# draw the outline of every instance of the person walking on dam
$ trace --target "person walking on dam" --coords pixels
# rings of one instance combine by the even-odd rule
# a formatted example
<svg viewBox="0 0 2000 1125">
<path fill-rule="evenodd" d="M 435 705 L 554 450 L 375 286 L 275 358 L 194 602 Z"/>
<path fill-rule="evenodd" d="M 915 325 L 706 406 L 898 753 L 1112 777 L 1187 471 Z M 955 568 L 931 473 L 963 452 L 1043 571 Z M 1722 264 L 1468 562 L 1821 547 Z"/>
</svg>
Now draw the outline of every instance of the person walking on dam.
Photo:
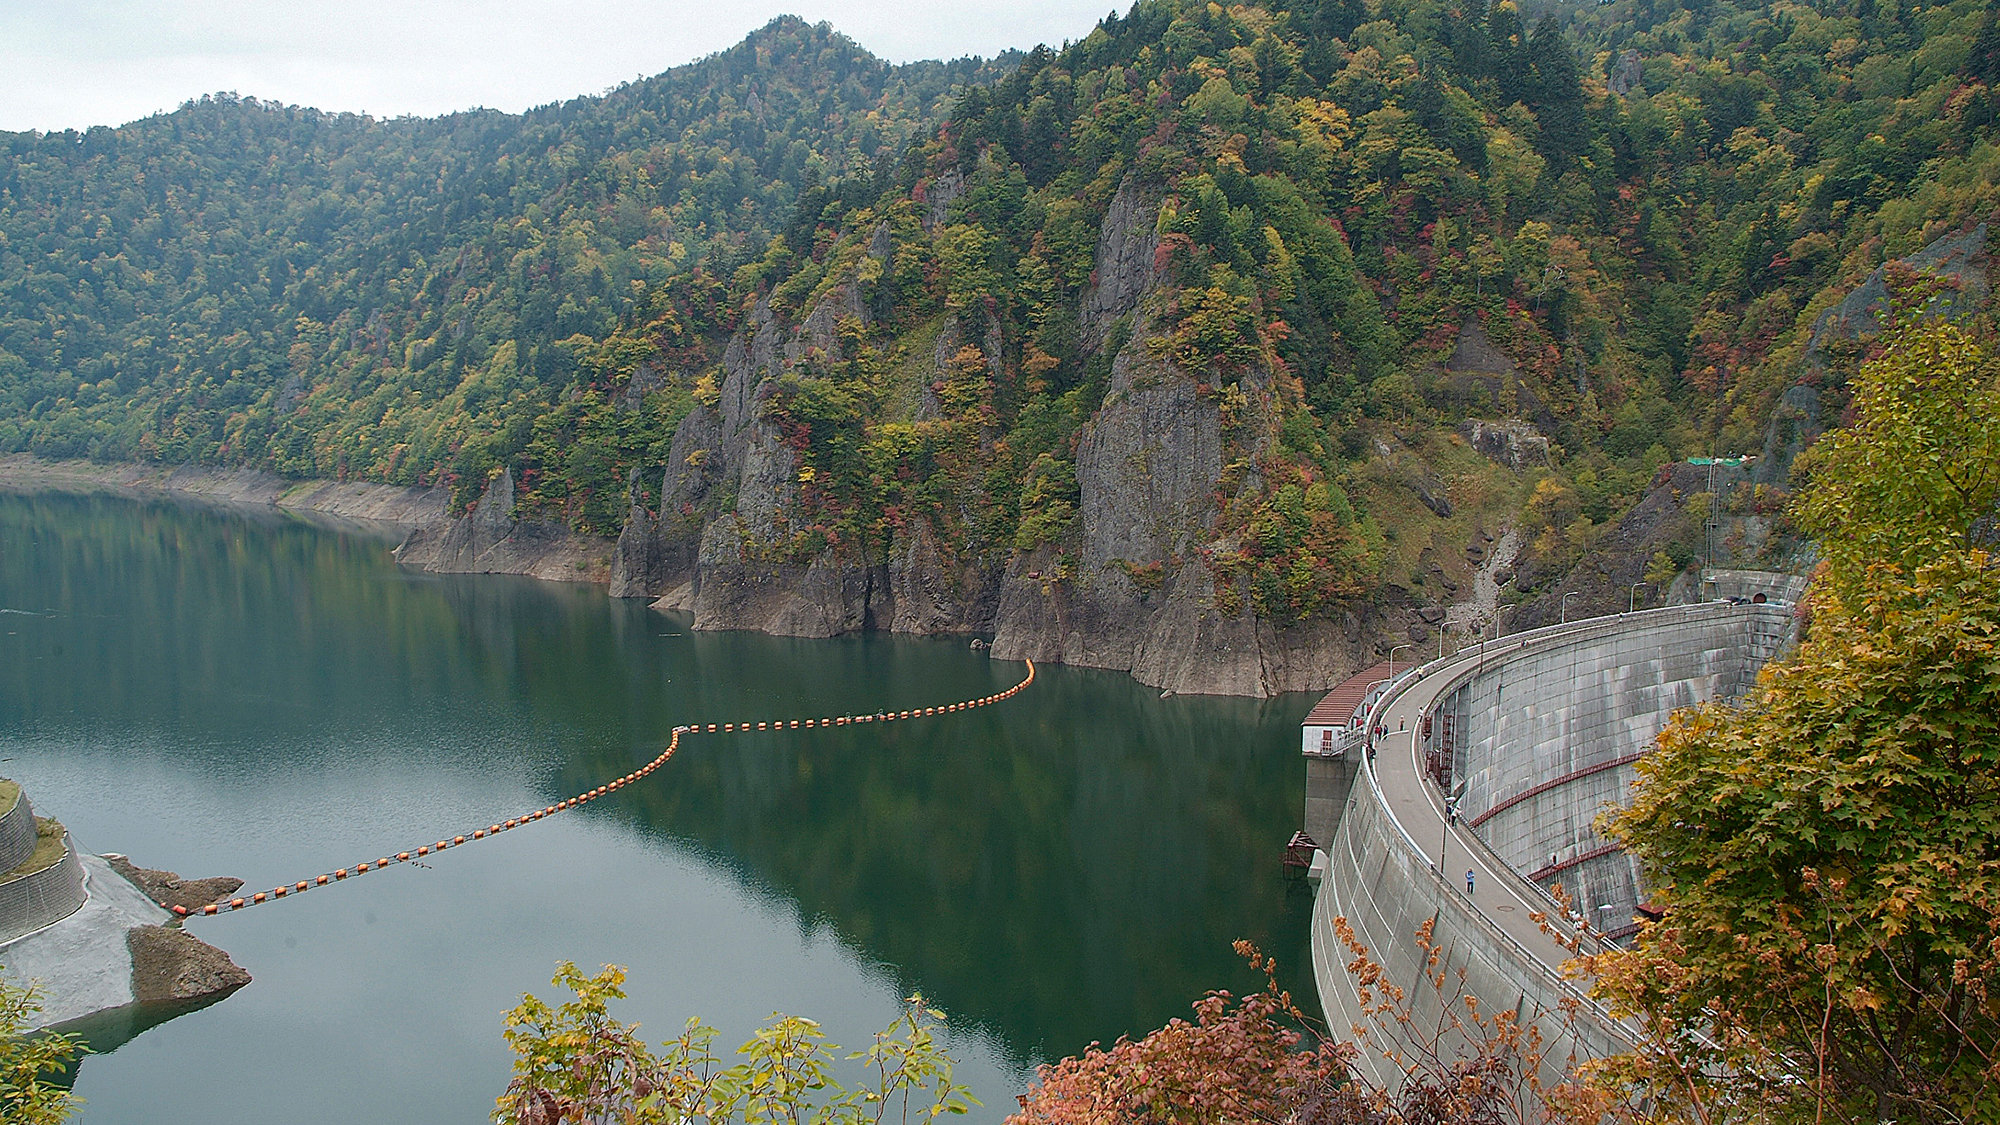
<svg viewBox="0 0 2000 1125">
<path fill-rule="evenodd" d="M 1475 880 L 1475 871 L 1469 868 L 1465 875 L 1466 889 L 1466 893 L 1470 896 L 1474 894 Z"/>
</svg>

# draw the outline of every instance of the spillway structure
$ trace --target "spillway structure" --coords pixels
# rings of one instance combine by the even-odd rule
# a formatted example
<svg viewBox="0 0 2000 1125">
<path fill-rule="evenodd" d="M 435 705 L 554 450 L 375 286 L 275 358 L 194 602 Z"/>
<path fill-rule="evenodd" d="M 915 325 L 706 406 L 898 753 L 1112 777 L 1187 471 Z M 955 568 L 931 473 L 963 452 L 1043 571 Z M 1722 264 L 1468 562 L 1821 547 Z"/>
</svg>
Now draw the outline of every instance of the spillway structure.
<svg viewBox="0 0 2000 1125">
<path fill-rule="evenodd" d="M 1315 983 L 1332 1033 L 1362 1032 L 1364 1066 L 1388 1089 L 1403 1082 L 1403 1062 L 1423 1052 L 1462 1058 L 1482 1032 L 1467 1020 L 1466 996 L 1486 1015 L 1510 1011 L 1540 1033 L 1543 1078 L 1554 1078 L 1577 1061 L 1628 1050 L 1632 1035 L 1563 973 L 1576 941 L 1597 949 L 1636 933 L 1650 896 L 1635 859 L 1595 830 L 1600 812 L 1626 799 L 1640 760 L 1675 709 L 1743 694 L 1762 666 L 1794 642 L 1801 580 L 1789 575 L 1730 572 L 1727 597 L 1695 604 L 1587 619 L 1499 638 L 1417 667 L 1369 669 L 1334 690 L 1307 718 L 1301 730 L 1307 775 L 1305 830 L 1319 848 L 1310 863 L 1316 889 L 1311 940 Z M 1385 985 L 1401 991 L 1405 1020 L 1385 1020 L 1367 1009 L 1384 998 Z M 1380 973 L 1367 981 L 1357 946 Z"/>
</svg>

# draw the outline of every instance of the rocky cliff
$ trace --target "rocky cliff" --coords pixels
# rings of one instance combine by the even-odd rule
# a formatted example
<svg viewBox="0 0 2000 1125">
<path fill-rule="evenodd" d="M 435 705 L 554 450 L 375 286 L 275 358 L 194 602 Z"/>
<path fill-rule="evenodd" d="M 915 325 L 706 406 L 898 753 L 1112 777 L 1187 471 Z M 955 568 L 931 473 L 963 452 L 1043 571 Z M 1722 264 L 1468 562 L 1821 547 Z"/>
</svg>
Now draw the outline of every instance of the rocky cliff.
<svg viewBox="0 0 2000 1125">
<path fill-rule="evenodd" d="M 396 552 L 399 563 L 435 573 L 491 573 L 520 574 L 547 580 L 607 582 L 613 567 L 613 542 L 579 534 L 556 522 L 516 518 L 514 481 L 511 470 L 503 469 L 490 483 L 470 514 L 454 517 L 444 515 L 415 525 Z"/>
<path fill-rule="evenodd" d="M 727 344 L 717 399 L 690 412 L 675 432 L 657 511 L 636 505 L 617 548 L 610 580 L 614 596 L 656 596 L 656 607 L 691 611 L 698 629 L 747 629 L 812 638 L 871 628 L 918 634 L 991 632 L 995 655 L 1127 670 L 1142 682 L 1175 692 L 1256 695 L 1327 687 L 1375 659 L 1382 638 L 1406 631 L 1405 614 L 1365 605 L 1284 628 L 1260 619 L 1237 597 L 1220 596 L 1210 554 L 1229 545 L 1216 538 L 1219 493 L 1256 486 L 1255 469 L 1224 481 L 1231 461 L 1254 464 L 1267 452 L 1275 426 L 1272 373 L 1254 365 L 1235 382 L 1244 405 L 1227 419 L 1203 373 L 1182 370 L 1159 344 L 1159 191 L 1129 176 L 1108 203 L 1099 230 L 1092 277 L 1076 311 L 1086 350 L 1111 352 L 1109 387 L 1076 444 L 1077 518 L 1061 540 L 1022 551 L 916 518 L 897 525 L 884 544 L 840 543 L 800 556 L 787 542 L 802 523 L 799 460 L 765 409 L 784 375 L 810 356 L 838 354 L 840 324 L 870 325 L 870 309 L 853 282 L 832 286 L 792 324 L 761 302 Z M 998 324 L 970 308 L 944 317 L 929 349 L 932 377 L 972 347 L 1000 374 Z M 935 416 L 937 385 L 928 380 L 905 406 L 913 423 Z M 931 185 L 927 225 L 943 222 L 953 183 Z M 895 252 L 885 226 L 868 247 L 877 264 Z"/>
</svg>

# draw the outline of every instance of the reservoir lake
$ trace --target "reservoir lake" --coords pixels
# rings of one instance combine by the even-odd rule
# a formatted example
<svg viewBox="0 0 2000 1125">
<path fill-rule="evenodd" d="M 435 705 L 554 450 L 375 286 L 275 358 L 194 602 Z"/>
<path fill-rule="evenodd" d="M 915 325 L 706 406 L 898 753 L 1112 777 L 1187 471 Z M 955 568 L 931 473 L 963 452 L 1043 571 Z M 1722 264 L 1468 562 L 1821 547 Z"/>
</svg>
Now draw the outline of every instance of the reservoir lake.
<svg viewBox="0 0 2000 1125">
<path fill-rule="evenodd" d="M 813 1017 L 835 1043 L 858 1049 L 916 992 L 948 1013 L 959 1076 L 985 1104 L 970 1120 L 999 1121 L 1040 1063 L 1161 1026 L 1213 987 L 1242 992 L 1262 982 L 1230 950 L 1243 937 L 1281 958 L 1281 981 L 1310 1006 L 1306 951 L 1310 891 L 1280 863 L 1302 809 L 1297 723 L 1314 700 L 1164 697 L 1119 673 L 1041 665 L 1035 685 L 1000 705 L 912 722 L 686 739 L 674 761 L 633 786 L 489 841 L 240 913 L 186 924 L 255 977 L 242 991 L 84 1060 L 75 1074 L 83 1125 L 486 1121 L 510 1074 L 500 1017 L 528 990 L 555 1000 L 549 979 L 559 961 L 627 966 L 629 998 L 613 1011 L 658 1043 L 696 1016 L 719 1028 L 725 1053 L 776 1011 Z M 954 702 L 1012 687 L 1026 671 L 953 639 L 865 635 L 818 641 L 692 631 L 689 620 L 585 585 L 402 570 L 382 530 L 326 526 L 274 510 L 98 495 L 0 492 L 0 774 L 22 781 L 40 813 L 62 819 L 80 846 L 193 877 L 233 875 L 260 890 L 486 826 L 599 785 L 655 757 L 676 725 L 874 712 Z"/>
</svg>

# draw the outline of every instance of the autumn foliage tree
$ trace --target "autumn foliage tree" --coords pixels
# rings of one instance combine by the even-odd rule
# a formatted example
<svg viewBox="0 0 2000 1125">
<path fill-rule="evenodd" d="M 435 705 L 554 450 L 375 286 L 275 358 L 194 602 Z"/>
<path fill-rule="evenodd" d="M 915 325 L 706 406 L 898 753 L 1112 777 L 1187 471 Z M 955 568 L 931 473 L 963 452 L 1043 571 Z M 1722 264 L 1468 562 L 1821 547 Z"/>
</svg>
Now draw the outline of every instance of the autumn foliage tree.
<svg viewBox="0 0 2000 1125">
<path fill-rule="evenodd" d="M 1287 1120 L 1321 1084 L 1345 1079 L 1353 1046 L 1322 1041 L 1301 1050 L 1302 1033 L 1294 1022 L 1298 1009 L 1272 978 L 1267 989 L 1235 1000 L 1227 991 L 1213 991 L 1194 1005 L 1195 1021 L 1177 1019 L 1136 1041 L 1122 1038 L 1108 1050 L 1094 1044 L 1082 1054 L 1042 1068 L 1031 1091 L 1020 1098 L 1020 1111 L 1008 1118 L 1009 1125 L 1082 1125 L 1102 1121 L 1144 1121 L 1175 1125 L 1232 1125 Z M 1269 963 L 1239 943 L 1261 969 Z"/>
<path fill-rule="evenodd" d="M 58 1125 L 67 1120 L 80 1101 L 65 1084 L 56 1080 L 84 1049 L 74 1037 L 51 1033 L 30 1034 L 33 1018 L 40 1008 L 34 989 L 0 980 L 0 1121 L 22 1125 Z"/>
<path fill-rule="evenodd" d="M 1354 1042 L 1323 1032 L 1276 982 L 1276 963 L 1244 940 L 1235 949 L 1267 977 L 1264 989 L 1238 999 L 1218 989 L 1194 1004 L 1195 1021 L 1177 1020 L 1137 1040 L 1122 1038 L 1108 1050 L 1094 1044 L 1082 1054 L 1041 1068 L 1008 1125 L 1272 1125 L 1534 1125 L 1594 1121 L 1604 1103 L 1583 1091 L 1544 1087 L 1541 1073 L 1546 1047 L 1536 1030 L 1512 1012 L 1482 1013 L 1426 925 L 1411 937 L 1429 954 L 1424 977 L 1408 984 L 1438 991 L 1446 1001 L 1434 1026 L 1417 1026 L 1406 990 L 1392 980 L 1341 919 L 1334 923 L 1364 991 L 1362 1002 L 1380 1035 L 1356 1027 Z M 1378 1087 L 1358 1064 L 1363 1050 L 1378 1050 L 1400 1079 L 1393 1088 Z"/>
<path fill-rule="evenodd" d="M 2000 1118 L 2000 997 L 1994 941 L 2000 918 L 2000 562 L 1992 552 L 2000 498 L 2000 385 L 1992 358 L 1977 341 L 1948 323 L 1907 323 L 1890 331 L 1857 382 L 1856 425 L 1829 438 L 1813 458 L 1811 484 L 1795 518 L 1820 543 L 1824 561 L 1812 586 L 1810 631 L 1794 655 L 1770 667 L 1741 705 L 1716 703 L 1678 714 L 1642 765 L 1636 801 L 1609 825 L 1644 862 L 1668 914 L 1628 951 L 1585 960 L 1602 994 L 1648 1030 L 1641 1051 L 1595 1065 L 1601 1085 L 1644 1098 L 1666 1120 L 1722 1121 L 1752 1106 L 1760 1120 L 1959 1122 Z"/>
<path fill-rule="evenodd" d="M 953 1064 L 936 1037 L 944 1017 L 916 996 L 868 1048 L 843 1056 L 865 1075 L 851 1088 L 834 1073 L 842 1057 L 812 1019 L 778 1015 L 736 1051 L 741 1061 L 726 1065 L 713 1049 L 717 1031 L 691 1019 L 680 1036 L 655 1050 L 630 1026 L 610 1015 L 609 1002 L 623 998 L 624 969 L 612 965 L 591 976 L 565 961 L 551 982 L 569 989 L 574 997 L 554 1006 L 530 994 L 506 1016 L 505 1038 L 516 1055 L 513 1081 L 497 1101 L 494 1119 L 500 1125 L 677 1125 L 698 1120 L 711 1125 L 883 1125 L 921 1125 L 980 1104 L 953 1080 Z"/>
</svg>

